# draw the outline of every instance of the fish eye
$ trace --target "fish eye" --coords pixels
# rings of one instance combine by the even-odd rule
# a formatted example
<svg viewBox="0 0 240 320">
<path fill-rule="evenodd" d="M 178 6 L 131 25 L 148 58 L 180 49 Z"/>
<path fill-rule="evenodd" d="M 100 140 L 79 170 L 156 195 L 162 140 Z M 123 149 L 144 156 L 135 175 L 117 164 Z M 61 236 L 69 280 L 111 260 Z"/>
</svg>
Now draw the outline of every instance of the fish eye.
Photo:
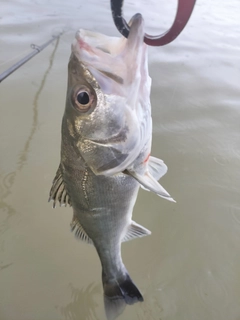
<svg viewBox="0 0 240 320">
<path fill-rule="evenodd" d="M 81 88 L 81 89 L 75 92 L 73 96 L 73 104 L 75 108 L 76 109 L 81 112 L 87 112 L 91 107 L 94 101 L 94 95 L 86 88 Z"/>
<path fill-rule="evenodd" d="M 80 91 L 77 95 L 77 101 L 80 102 L 78 103 L 82 105 L 86 105 L 88 104 L 90 99 L 89 100 L 89 96 L 87 92 L 85 91 Z"/>
</svg>

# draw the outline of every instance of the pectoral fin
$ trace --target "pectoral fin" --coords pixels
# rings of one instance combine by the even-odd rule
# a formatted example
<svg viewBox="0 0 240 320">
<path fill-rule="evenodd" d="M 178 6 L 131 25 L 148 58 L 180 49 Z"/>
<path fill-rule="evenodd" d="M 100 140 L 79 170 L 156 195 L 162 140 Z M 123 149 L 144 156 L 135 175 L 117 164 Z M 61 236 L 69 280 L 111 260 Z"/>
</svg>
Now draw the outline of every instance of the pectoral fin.
<svg viewBox="0 0 240 320">
<path fill-rule="evenodd" d="M 125 172 L 134 178 L 140 183 L 143 188 L 149 191 L 151 191 L 155 193 L 159 196 L 163 198 L 172 202 L 176 202 L 170 195 L 155 179 L 148 170 L 147 172 L 146 170 L 145 174 L 141 175 L 136 172 L 127 170 Z"/>
<path fill-rule="evenodd" d="M 50 191 L 49 198 L 49 203 L 52 199 L 53 201 L 53 208 L 57 207 L 56 206 L 57 201 L 59 202 L 60 206 L 67 206 L 67 205 L 71 206 L 71 203 L 70 198 L 67 192 L 62 178 L 61 167 L 59 166 Z"/>
<path fill-rule="evenodd" d="M 150 173 L 157 181 L 166 174 L 168 169 L 167 165 L 163 162 L 164 161 L 155 157 L 150 156 L 148 163 L 148 169 Z"/>
<path fill-rule="evenodd" d="M 132 222 L 129 226 L 127 232 L 122 241 L 123 242 L 125 242 L 131 240 L 135 238 L 137 238 L 149 235 L 151 234 L 151 231 L 150 231 L 142 226 L 133 221 Z"/>
</svg>

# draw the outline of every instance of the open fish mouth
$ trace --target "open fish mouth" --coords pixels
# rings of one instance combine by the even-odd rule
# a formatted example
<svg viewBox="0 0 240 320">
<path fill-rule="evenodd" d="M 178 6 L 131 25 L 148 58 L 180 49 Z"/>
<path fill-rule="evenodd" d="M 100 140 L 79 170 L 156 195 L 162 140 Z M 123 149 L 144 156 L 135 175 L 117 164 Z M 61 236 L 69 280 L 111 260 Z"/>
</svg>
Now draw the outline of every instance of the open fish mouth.
<svg viewBox="0 0 240 320">
<path fill-rule="evenodd" d="M 112 37 L 89 31 L 80 29 L 76 34 L 75 40 L 72 45 L 72 52 L 78 59 L 88 69 L 99 84 L 100 88 L 106 94 L 114 94 L 122 96 L 128 96 L 134 84 L 134 90 L 138 92 L 141 78 L 144 74 L 143 82 L 146 82 L 148 75 L 148 71 L 142 71 L 145 69 L 147 57 L 146 52 L 146 46 L 143 41 L 144 35 L 144 21 L 141 14 L 137 14 L 132 17 L 130 23 L 131 27 L 128 39 L 124 38 Z"/>
<path fill-rule="evenodd" d="M 144 31 L 144 22 L 143 18 L 141 14 L 137 14 L 132 17 L 129 23 L 131 27 L 128 39 L 124 37 L 111 37 L 98 33 L 86 30 L 81 29 L 77 31 L 72 47 L 73 52 L 79 57 L 81 61 L 88 63 L 88 60 L 97 61 L 101 60 L 102 57 L 108 57 L 108 59 L 110 54 L 114 57 L 122 52 L 126 48 L 126 42 L 129 50 L 131 46 L 133 51 L 137 50 L 139 46 L 143 45 Z"/>
</svg>

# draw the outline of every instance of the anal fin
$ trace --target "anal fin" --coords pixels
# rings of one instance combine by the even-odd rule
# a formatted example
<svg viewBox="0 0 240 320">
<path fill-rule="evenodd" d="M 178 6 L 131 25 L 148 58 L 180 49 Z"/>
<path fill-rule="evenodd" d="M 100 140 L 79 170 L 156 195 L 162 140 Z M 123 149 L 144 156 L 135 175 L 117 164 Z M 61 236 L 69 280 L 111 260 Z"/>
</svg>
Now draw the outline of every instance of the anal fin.
<svg viewBox="0 0 240 320">
<path fill-rule="evenodd" d="M 53 181 L 49 196 L 49 203 L 52 199 L 53 203 L 53 208 L 57 207 L 56 206 L 56 203 L 59 202 L 60 206 L 67 206 L 67 205 L 71 206 L 71 201 L 69 196 L 66 190 L 62 176 L 61 169 L 61 165 L 59 165 L 59 167 L 56 173 L 56 175 Z"/>
<path fill-rule="evenodd" d="M 93 244 L 92 240 L 91 240 L 78 220 L 74 215 L 73 218 L 73 219 L 70 225 L 72 233 L 75 229 L 75 235 L 77 238 L 78 239 L 88 244 Z"/>
<path fill-rule="evenodd" d="M 151 234 L 151 231 L 150 231 L 139 224 L 135 223 L 137 222 L 132 221 L 132 222 L 129 226 L 127 231 L 126 234 L 122 240 L 122 242 L 124 242 L 137 238 L 149 235 Z"/>
</svg>

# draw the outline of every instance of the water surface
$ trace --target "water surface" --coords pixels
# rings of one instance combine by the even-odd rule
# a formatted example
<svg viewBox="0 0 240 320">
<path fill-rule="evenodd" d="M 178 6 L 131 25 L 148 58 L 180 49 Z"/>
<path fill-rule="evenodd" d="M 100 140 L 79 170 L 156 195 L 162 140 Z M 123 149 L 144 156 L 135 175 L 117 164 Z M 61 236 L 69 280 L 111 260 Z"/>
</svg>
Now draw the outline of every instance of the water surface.
<svg viewBox="0 0 240 320">
<path fill-rule="evenodd" d="M 148 192 L 141 190 L 134 211 L 134 220 L 152 231 L 152 236 L 123 244 L 123 259 L 134 281 L 143 293 L 145 301 L 127 308 L 118 319 L 189 320 L 240 320 L 240 196 L 240 26 L 240 4 L 239 0 L 219 1 L 199 0 L 190 21 L 182 34 L 170 45 L 159 48 L 149 48 L 149 66 L 152 79 L 153 145 L 152 154 L 164 160 L 170 169 L 161 182 L 176 200 L 176 204 L 170 203 Z M 66 31 L 59 41 L 50 46 L 0 84 L 0 320 L 73 320 L 104 319 L 100 263 L 94 248 L 77 241 L 69 229 L 72 213 L 71 208 L 58 208 L 53 210 L 47 202 L 50 186 L 59 163 L 61 119 L 65 101 L 68 61 L 71 43 L 78 28 L 85 28 L 111 35 L 118 35 L 111 18 L 109 2 L 92 0 L 87 2 L 73 0 L 67 3 L 63 1 L 30 0 L 14 1 L 1 0 L 0 23 L 0 73 L 29 52 L 31 42 L 40 45 L 60 31 Z M 142 12 L 146 21 L 146 31 L 155 34 L 165 31 L 172 23 L 177 2 L 141 0 L 138 4 L 132 1 L 125 1 L 124 13 L 128 20 L 135 12 Z"/>
</svg>

